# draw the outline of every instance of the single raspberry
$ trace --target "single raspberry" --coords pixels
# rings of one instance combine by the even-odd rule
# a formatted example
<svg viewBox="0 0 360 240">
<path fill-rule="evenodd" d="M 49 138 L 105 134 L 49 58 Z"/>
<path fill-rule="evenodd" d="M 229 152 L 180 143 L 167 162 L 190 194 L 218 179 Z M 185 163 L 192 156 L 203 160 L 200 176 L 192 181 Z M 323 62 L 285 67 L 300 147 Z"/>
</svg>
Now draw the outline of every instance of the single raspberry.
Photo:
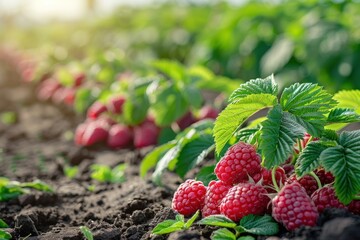
<svg viewBox="0 0 360 240">
<path fill-rule="evenodd" d="M 209 105 L 205 105 L 200 109 L 198 118 L 199 120 L 208 119 L 216 119 L 219 113 L 219 111 L 215 108 Z"/>
<path fill-rule="evenodd" d="M 319 177 L 320 181 L 323 185 L 333 183 L 335 179 L 332 173 L 330 172 L 326 172 L 322 167 L 321 169 L 317 169 L 314 171 L 317 176 Z"/>
<path fill-rule="evenodd" d="M 251 183 L 238 183 L 240 184 L 233 186 L 222 200 L 219 207 L 221 213 L 234 221 L 239 221 L 243 217 L 247 215 L 252 214 L 260 215 L 265 213 L 267 206 L 270 200 L 268 196 L 267 197 L 267 192 L 263 186 Z"/>
<path fill-rule="evenodd" d="M 289 177 L 294 174 L 294 165 L 290 164 L 286 164 L 282 165 L 283 168 L 287 177 Z"/>
<path fill-rule="evenodd" d="M 221 200 L 225 197 L 229 190 L 232 186 L 225 183 L 221 181 L 214 181 L 214 180 L 209 183 L 205 197 L 204 207 L 202 209 L 202 216 L 205 217 L 211 215 L 220 214 L 220 210 L 219 207 Z"/>
<path fill-rule="evenodd" d="M 74 82 L 73 86 L 75 87 L 79 87 L 80 86 L 84 83 L 86 76 L 84 73 L 78 73 L 74 75 Z"/>
<path fill-rule="evenodd" d="M 285 185 L 278 194 L 272 201 L 272 215 L 276 221 L 281 223 L 290 231 L 302 226 L 315 226 L 319 215 L 315 205 L 311 198 L 307 194 L 305 190 L 297 181 Z"/>
<path fill-rule="evenodd" d="M 196 122 L 196 120 L 194 116 L 191 111 L 187 111 L 189 112 L 186 112 L 183 116 L 179 118 L 176 122 L 180 129 L 183 130 L 191 125 Z"/>
<path fill-rule="evenodd" d="M 310 196 L 311 196 L 313 192 L 314 192 L 318 189 L 318 185 L 317 182 L 314 177 L 310 176 L 311 175 L 306 175 L 302 177 L 299 179 L 297 179 L 295 174 L 288 178 L 287 183 L 291 183 L 297 181 L 295 182 L 299 182 L 301 186 L 305 189 L 309 197 Z"/>
<path fill-rule="evenodd" d="M 135 148 L 141 148 L 146 147 L 152 145 L 156 145 L 160 131 L 160 129 L 152 120 L 148 119 L 143 122 L 143 123 L 139 125 L 134 127 L 134 144 Z"/>
<path fill-rule="evenodd" d="M 255 182 L 258 182 L 262 180 L 262 185 L 264 186 L 268 193 L 274 193 L 276 192 L 272 181 L 272 171 L 264 168 L 262 168 L 261 172 L 254 175 L 253 178 Z M 286 175 L 284 170 L 282 167 L 278 167 L 276 170 L 275 175 L 276 181 L 279 187 L 285 184 L 286 179 Z"/>
<path fill-rule="evenodd" d="M 172 202 L 172 208 L 179 213 L 184 215 L 189 216 L 195 213 L 196 211 L 201 209 L 204 205 L 205 195 L 207 190 L 203 183 L 199 181 L 191 180 L 193 179 L 188 179 L 183 183 L 179 186 L 174 195 Z"/>
<path fill-rule="evenodd" d="M 96 119 L 103 113 L 107 111 L 107 107 L 102 103 L 98 101 L 95 101 L 90 107 L 87 112 L 87 117 L 92 119 Z"/>
<path fill-rule="evenodd" d="M 123 96 L 115 96 L 110 99 L 107 105 L 108 110 L 115 114 L 121 114 L 123 111 L 123 106 L 126 100 L 127 99 Z"/>
<path fill-rule="evenodd" d="M 352 200 L 348 206 L 348 210 L 353 213 L 359 215 L 360 215 L 360 200 Z"/>
<path fill-rule="evenodd" d="M 116 124 L 110 127 L 109 134 L 107 141 L 107 145 L 112 148 L 116 149 L 117 148 L 124 148 L 130 146 L 133 140 L 133 133 L 131 128 L 125 125 L 120 124 Z"/>
<path fill-rule="evenodd" d="M 261 171 L 261 166 L 260 164 L 261 160 L 258 154 L 257 154 L 254 146 L 243 142 L 239 142 L 228 149 L 228 150 L 223 157 L 217 164 L 215 168 L 215 173 L 220 180 L 228 184 L 235 184 L 243 181 L 247 181 L 249 176 L 253 177 L 253 176 Z"/>
<path fill-rule="evenodd" d="M 106 141 L 108 136 L 108 130 L 109 130 L 107 125 L 97 121 L 94 121 L 86 123 L 86 128 L 82 135 L 81 143 L 81 145 L 86 146 L 90 146 L 95 144 L 98 143 Z"/>
<path fill-rule="evenodd" d="M 328 185 L 314 192 L 311 196 L 311 197 L 315 204 L 319 212 L 321 213 L 323 212 L 325 208 L 342 208 L 346 209 L 347 207 L 339 201 L 340 200 L 336 197 L 335 192 L 333 187 L 329 185 Z"/>
</svg>

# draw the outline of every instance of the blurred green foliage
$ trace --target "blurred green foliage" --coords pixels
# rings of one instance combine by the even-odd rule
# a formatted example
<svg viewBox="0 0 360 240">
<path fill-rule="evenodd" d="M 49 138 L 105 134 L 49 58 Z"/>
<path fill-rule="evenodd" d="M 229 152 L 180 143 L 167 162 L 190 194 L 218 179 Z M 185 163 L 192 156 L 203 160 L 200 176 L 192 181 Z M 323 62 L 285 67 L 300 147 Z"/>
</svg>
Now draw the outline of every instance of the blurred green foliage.
<svg viewBox="0 0 360 240">
<path fill-rule="evenodd" d="M 59 61 L 67 61 L 71 59 L 83 59 L 101 54 L 108 58 L 112 58 L 111 54 L 116 53 L 116 58 L 129 69 L 139 68 L 153 59 L 172 59 L 187 64 L 201 64 L 211 69 L 217 74 L 232 78 L 249 79 L 266 76 L 274 72 L 282 88 L 298 81 L 317 82 L 334 92 L 340 89 L 360 88 L 360 70 L 357 66 L 360 61 L 360 5 L 358 1 L 317 1 L 313 0 L 295 1 L 264 1 L 252 1 L 239 5 L 232 5 L 223 1 L 210 1 L 206 3 L 198 4 L 181 1 L 134 7 L 120 7 L 111 15 L 99 18 L 89 17 L 83 20 L 69 24 L 51 22 L 33 27 L 11 28 L 0 33 L 0 37 L 23 48 L 32 48 L 51 56 Z"/>
</svg>

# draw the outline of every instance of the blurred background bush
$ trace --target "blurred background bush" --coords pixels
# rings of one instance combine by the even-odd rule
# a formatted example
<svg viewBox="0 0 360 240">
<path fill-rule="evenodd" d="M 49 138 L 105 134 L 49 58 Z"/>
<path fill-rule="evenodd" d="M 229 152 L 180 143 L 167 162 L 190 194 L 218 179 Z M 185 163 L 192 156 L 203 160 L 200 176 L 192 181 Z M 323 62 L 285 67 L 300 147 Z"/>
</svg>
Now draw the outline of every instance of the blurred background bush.
<svg viewBox="0 0 360 240">
<path fill-rule="evenodd" d="M 217 1 L 205 0 L 151 1 L 142 0 L 132 1 L 68 0 L 59 1 L 39 0 L 0 0 L 0 45 L 29 51 L 36 56 L 48 56 L 55 61 L 66 62 L 73 60 L 91 61 L 99 54 L 106 58 L 116 58 L 124 62 L 123 68 L 139 68 L 155 59 L 170 59 L 179 61 L 186 65 L 199 64 L 206 66 L 218 74 L 232 78 L 249 79 L 267 76 L 273 72 L 282 87 L 298 81 L 317 82 L 334 92 L 340 89 L 360 88 L 360 1 L 347 1 L 343 0 L 325 1 L 306 0 L 302 1 L 281 0 L 273 1 Z"/>
</svg>

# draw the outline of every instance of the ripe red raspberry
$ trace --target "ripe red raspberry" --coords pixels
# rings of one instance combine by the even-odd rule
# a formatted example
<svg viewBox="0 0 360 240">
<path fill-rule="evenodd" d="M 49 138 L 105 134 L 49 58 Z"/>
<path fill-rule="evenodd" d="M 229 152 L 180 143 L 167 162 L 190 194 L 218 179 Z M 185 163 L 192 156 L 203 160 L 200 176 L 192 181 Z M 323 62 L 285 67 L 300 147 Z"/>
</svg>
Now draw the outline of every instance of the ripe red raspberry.
<svg viewBox="0 0 360 240">
<path fill-rule="evenodd" d="M 287 177 L 290 177 L 294 172 L 294 165 L 290 164 L 286 164 L 282 165 L 282 166 L 285 172 Z"/>
<path fill-rule="evenodd" d="M 333 183 L 335 179 L 332 173 L 331 172 L 327 172 L 323 169 L 318 169 L 314 171 L 317 176 L 318 176 L 320 180 L 323 185 Z"/>
<path fill-rule="evenodd" d="M 297 182 L 293 182 L 284 186 L 278 194 L 272 201 L 272 215 L 276 221 L 280 222 L 290 231 L 302 226 L 315 226 L 319 215 L 314 203 L 311 199 L 307 194 L 304 188 Z"/>
<path fill-rule="evenodd" d="M 261 172 L 256 174 L 253 178 L 255 182 L 258 182 L 262 180 L 262 185 L 264 186 L 268 193 L 274 193 L 276 192 L 272 181 L 272 171 L 264 168 L 262 168 Z M 285 184 L 286 179 L 286 175 L 284 170 L 282 167 L 278 167 L 276 170 L 275 175 L 276 181 L 279 187 Z"/>
<path fill-rule="evenodd" d="M 93 122 L 87 122 L 85 127 L 79 127 L 79 136 L 76 136 L 76 142 L 81 145 L 84 146 L 90 146 L 95 144 L 98 143 L 106 141 L 108 136 L 108 126 L 104 124 L 101 122 L 95 121 L 91 121 Z M 84 132 L 81 134 L 82 130 Z"/>
<path fill-rule="evenodd" d="M 200 109 L 198 118 L 199 120 L 208 119 L 216 119 L 219 113 L 219 111 L 215 108 L 209 105 L 205 105 Z"/>
<path fill-rule="evenodd" d="M 172 208 L 179 213 L 185 216 L 189 216 L 193 214 L 204 206 L 204 201 L 206 192 L 206 188 L 202 182 L 189 179 L 180 185 L 174 195 L 172 202 Z"/>
<path fill-rule="evenodd" d="M 146 147 L 152 145 L 156 145 L 160 131 L 160 129 L 152 120 L 148 119 L 143 122 L 143 123 L 139 125 L 134 127 L 134 144 L 135 148 L 141 148 Z"/>
<path fill-rule="evenodd" d="M 125 125 L 120 124 L 116 124 L 110 127 L 109 134 L 107 141 L 107 145 L 112 148 L 116 149 L 117 148 L 124 148 L 130 146 L 133 140 L 133 133 L 131 128 Z"/>
<path fill-rule="evenodd" d="M 268 196 L 267 197 L 267 192 L 263 186 L 251 183 L 238 183 L 240 184 L 233 186 L 222 200 L 220 204 L 220 212 L 224 215 L 236 222 L 240 220 L 241 218 L 250 214 L 254 214 L 259 215 L 265 213 L 267 206 L 270 200 Z"/>
<path fill-rule="evenodd" d="M 359 215 L 360 215 L 360 200 L 352 200 L 348 206 L 348 210 L 353 213 Z"/>
<path fill-rule="evenodd" d="M 126 100 L 127 99 L 123 96 L 115 96 L 110 99 L 107 105 L 108 110 L 115 114 L 121 114 L 123 111 L 123 106 Z"/>
<path fill-rule="evenodd" d="M 323 212 L 325 208 L 342 208 L 346 209 L 347 207 L 339 201 L 335 194 L 334 188 L 331 186 L 324 186 L 324 187 L 314 192 L 311 196 L 311 197 L 315 204 L 319 212 L 321 213 Z"/>
<path fill-rule="evenodd" d="M 194 116 L 191 111 L 189 111 L 186 113 L 176 121 L 177 124 L 181 130 L 183 130 L 191 125 L 196 122 L 196 120 Z"/>
<path fill-rule="evenodd" d="M 98 101 L 95 101 L 90 107 L 87 112 L 87 117 L 91 119 L 96 119 L 103 113 L 107 111 L 107 107 L 102 103 Z"/>
<path fill-rule="evenodd" d="M 220 210 L 219 207 L 221 200 L 225 197 L 229 190 L 232 186 L 225 183 L 221 181 L 214 181 L 214 180 L 209 183 L 205 197 L 204 207 L 202 209 L 202 216 L 205 217 L 211 215 L 220 214 Z"/>
<path fill-rule="evenodd" d="M 308 196 L 311 196 L 313 192 L 314 192 L 318 189 L 318 185 L 314 177 L 310 176 L 311 175 L 306 175 L 300 178 L 301 179 L 296 179 L 296 175 L 294 174 L 288 178 L 287 183 L 291 183 L 297 181 L 295 182 L 299 182 L 301 186 L 305 189 Z"/>
<path fill-rule="evenodd" d="M 215 173 L 220 180 L 228 184 L 235 184 L 243 181 L 247 181 L 249 176 L 253 177 L 253 176 L 261 171 L 261 166 L 260 164 L 261 160 L 258 154 L 257 154 L 254 146 L 243 142 L 239 142 L 228 149 L 228 150 L 223 157 L 217 164 L 215 168 Z"/>
</svg>

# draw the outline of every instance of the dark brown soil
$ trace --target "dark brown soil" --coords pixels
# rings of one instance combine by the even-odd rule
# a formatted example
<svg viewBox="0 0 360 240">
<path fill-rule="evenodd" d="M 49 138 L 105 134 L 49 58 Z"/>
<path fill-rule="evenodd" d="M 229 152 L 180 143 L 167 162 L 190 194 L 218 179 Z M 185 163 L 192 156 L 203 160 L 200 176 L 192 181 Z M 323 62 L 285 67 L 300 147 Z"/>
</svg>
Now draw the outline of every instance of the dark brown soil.
<svg viewBox="0 0 360 240">
<path fill-rule="evenodd" d="M 189 230 L 162 236 L 154 236 L 150 233 L 154 226 L 165 219 L 174 218 L 175 214 L 171 209 L 171 199 L 174 191 L 180 182 L 179 178 L 169 172 L 165 177 L 166 187 L 157 187 L 148 179 L 141 179 L 138 175 L 138 166 L 143 156 L 152 149 L 111 151 L 101 147 L 91 149 L 81 148 L 74 145 L 72 140 L 68 138 L 68 131 L 72 132 L 78 123 L 82 121 L 82 117 L 74 114 L 71 110 L 64 107 L 37 101 L 34 92 L 35 87 L 31 84 L 21 83 L 18 76 L 3 65 L 0 69 L 0 112 L 10 110 L 16 112 L 18 117 L 17 123 L 10 126 L 0 125 L 0 175 L 19 181 L 30 181 L 36 179 L 41 179 L 55 188 L 55 193 L 47 193 L 35 191 L 8 202 L 0 202 L 0 218 L 9 224 L 13 239 L 20 239 L 25 236 L 29 239 L 42 239 L 46 240 L 57 239 L 84 239 L 78 226 L 86 226 L 90 228 L 96 239 L 210 239 L 212 228 L 195 225 Z M 283 229 L 279 237 L 261 237 L 257 238 L 270 240 L 281 239 L 360 239 L 360 219 L 343 210 L 329 210 L 322 215 L 318 227 L 310 228 L 303 228 L 291 233 L 287 232 Z M 119 184 L 102 184 L 91 180 L 89 166 L 94 163 L 98 163 L 114 166 L 121 163 L 126 163 L 128 167 L 126 171 L 127 182 Z M 63 170 L 66 164 L 79 165 L 79 173 L 72 181 L 64 175 Z M 95 190 L 88 190 L 91 185 L 95 185 Z"/>
</svg>

